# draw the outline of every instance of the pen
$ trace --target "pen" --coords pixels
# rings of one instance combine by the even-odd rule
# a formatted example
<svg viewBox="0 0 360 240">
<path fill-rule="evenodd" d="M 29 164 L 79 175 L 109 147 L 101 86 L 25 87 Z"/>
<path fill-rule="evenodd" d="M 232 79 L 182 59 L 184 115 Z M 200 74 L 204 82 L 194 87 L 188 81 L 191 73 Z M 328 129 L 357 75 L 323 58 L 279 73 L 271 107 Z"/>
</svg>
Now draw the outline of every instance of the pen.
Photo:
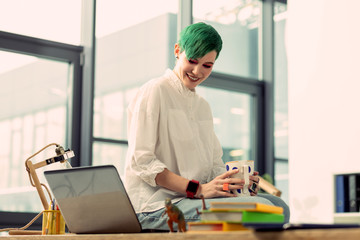
<svg viewBox="0 0 360 240">
<path fill-rule="evenodd" d="M 56 214 L 56 234 L 59 234 L 60 232 L 60 211 L 58 206 L 56 203 L 56 211 L 57 209 Z"/>
<path fill-rule="evenodd" d="M 48 210 L 43 213 L 47 213 L 48 214 L 47 217 L 47 221 L 45 230 L 45 234 L 46 236 L 49 232 L 51 218 L 50 213 L 51 215 L 51 205 Z"/>
<path fill-rule="evenodd" d="M 53 211 L 55 206 L 54 205 L 54 198 L 51 202 L 49 211 L 48 220 L 48 227 L 46 231 L 46 234 L 52 234 L 53 232 L 53 228 L 52 230 L 53 226 L 54 217 L 53 213 L 54 213 Z"/>
</svg>

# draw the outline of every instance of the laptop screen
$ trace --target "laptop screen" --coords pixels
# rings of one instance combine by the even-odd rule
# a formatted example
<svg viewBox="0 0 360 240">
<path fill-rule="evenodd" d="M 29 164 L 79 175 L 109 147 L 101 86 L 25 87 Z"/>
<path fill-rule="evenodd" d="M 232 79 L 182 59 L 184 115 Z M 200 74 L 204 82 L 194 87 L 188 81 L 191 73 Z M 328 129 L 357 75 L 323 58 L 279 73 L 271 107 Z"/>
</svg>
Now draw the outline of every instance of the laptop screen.
<svg viewBox="0 0 360 240">
<path fill-rule="evenodd" d="M 57 202 L 70 232 L 75 233 L 132 233 L 141 231 L 141 227 L 116 168 L 111 165 L 100 166 L 82 167 L 68 169 L 64 169 L 44 172 L 45 177 Z"/>
</svg>

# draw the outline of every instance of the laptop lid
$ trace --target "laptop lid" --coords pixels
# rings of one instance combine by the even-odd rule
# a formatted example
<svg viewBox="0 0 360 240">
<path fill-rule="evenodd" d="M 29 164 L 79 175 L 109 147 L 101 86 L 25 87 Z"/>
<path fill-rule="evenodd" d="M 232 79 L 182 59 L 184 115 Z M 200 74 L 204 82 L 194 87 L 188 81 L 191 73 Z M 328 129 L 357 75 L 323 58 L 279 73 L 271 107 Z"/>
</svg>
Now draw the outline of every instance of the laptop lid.
<svg viewBox="0 0 360 240">
<path fill-rule="evenodd" d="M 141 226 L 116 168 L 112 165 L 79 167 L 68 169 L 45 171 L 44 174 L 50 188 L 58 204 L 68 228 L 71 233 L 136 233 L 141 232 Z"/>
</svg>

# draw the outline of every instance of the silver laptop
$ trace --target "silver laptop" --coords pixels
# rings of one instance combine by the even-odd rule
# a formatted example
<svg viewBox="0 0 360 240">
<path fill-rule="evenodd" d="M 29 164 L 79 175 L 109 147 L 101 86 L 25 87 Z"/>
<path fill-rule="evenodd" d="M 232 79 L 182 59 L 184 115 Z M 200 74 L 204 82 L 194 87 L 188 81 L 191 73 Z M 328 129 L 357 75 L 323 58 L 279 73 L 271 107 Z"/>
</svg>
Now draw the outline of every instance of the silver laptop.
<svg viewBox="0 0 360 240">
<path fill-rule="evenodd" d="M 104 166 L 76 167 L 76 168 L 46 171 L 44 173 L 45 177 L 52 192 L 58 204 L 67 226 L 69 232 L 74 233 L 136 233 L 141 232 L 141 227 L 122 182 L 117 170 L 113 165 L 106 165 Z"/>
</svg>

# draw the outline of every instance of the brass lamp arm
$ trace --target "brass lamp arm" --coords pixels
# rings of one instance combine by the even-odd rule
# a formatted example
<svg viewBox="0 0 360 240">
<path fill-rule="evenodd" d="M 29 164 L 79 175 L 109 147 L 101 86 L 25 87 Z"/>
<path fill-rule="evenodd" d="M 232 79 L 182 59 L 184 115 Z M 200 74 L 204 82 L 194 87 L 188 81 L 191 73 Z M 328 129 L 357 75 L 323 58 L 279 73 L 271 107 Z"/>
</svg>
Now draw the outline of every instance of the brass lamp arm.
<svg viewBox="0 0 360 240">
<path fill-rule="evenodd" d="M 37 152 L 28 158 L 25 162 L 26 171 L 28 172 L 30 182 L 32 186 L 36 187 L 37 190 L 44 208 L 44 210 L 48 210 L 49 206 L 48 201 L 47 201 L 43 191 L 42 186 L 45 188 L 51 201 L 52 197 L 50 192 L 46 185 L 40 183 L 39 179 L 36 173 L 36 169 L 40 168 L 53 163 L 58 162 L 64 163 L 68 159 L 72 157 L 74 157 L 74 155 L 73 151 L 69 150 L 64 150 L 60 145 L 55 143 L 52 143 L 47 145 Z M 56 156 L 34 164 L 29 160 L 44 150 L 53 145 L 57 146 L 56 147 L 55 151 L 57 154 Z"/>
</svg>

